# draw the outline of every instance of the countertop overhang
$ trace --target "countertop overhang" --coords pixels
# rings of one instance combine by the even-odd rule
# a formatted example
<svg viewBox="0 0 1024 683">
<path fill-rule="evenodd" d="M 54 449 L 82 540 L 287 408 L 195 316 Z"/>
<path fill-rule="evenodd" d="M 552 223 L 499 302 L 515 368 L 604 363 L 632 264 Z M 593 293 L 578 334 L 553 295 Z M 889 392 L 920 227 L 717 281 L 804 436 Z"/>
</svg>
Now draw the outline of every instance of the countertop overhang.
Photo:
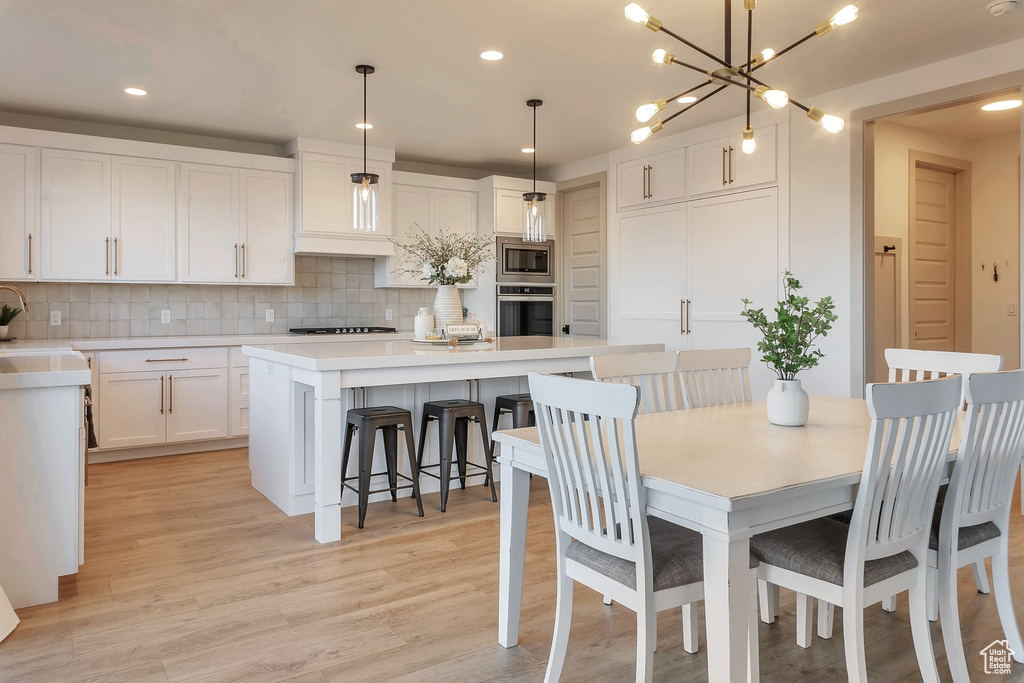
<svg viewBox="0 0 1024 683">
<path fill-rule="evenodd" d="M 86 360 L 80 354 L 72 352 L 63 353 L 20 355 L 0 355 L 0 390 L 83 385 L 91 384 L 91 371 Z"/>
</svg>

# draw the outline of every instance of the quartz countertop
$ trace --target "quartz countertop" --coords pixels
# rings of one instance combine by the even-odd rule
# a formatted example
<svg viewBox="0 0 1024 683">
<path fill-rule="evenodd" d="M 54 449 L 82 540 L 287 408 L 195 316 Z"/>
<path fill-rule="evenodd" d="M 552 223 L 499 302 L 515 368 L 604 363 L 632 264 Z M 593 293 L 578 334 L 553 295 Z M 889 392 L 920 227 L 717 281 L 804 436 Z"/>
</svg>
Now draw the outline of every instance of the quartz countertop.
<svg viewBox="0 0 1024 683">
<path fill-rule="evenodd" d="M 307 370 L 321 371 L 392 368 L 432 365 L 449 365 L 463 363 L 480 363 L 562 358 L 664 350 L 664 345 L 659 343 L 624 343 L 588 338 L 530 336 L 498 338 L 493 344 L 483 343 L 453 347 L 417 343 L 407 339 L 352 341 L 342 343 L 271 345 L 244 345 L 241 351 L 248 356 Z"/>
<path fill-rule="evenodd" d="M 199 336 L 66 339 L 29 339 L 0 343 L 0 357 L 28 353 L 49 352 L 122 350 L 189 347 L 228 347 L 248 345 L 273 345 L 337 343 L 347 340 L 391 340 L 412 339 L 412 332 L 391 333 L 364 333 L 337 335 L 317 335 L 309 336 L 290 334 Z"/>
<path fill-rule="evenodd" d="M 0 358 L 0 390 L 79 385 L 88 385 L 91 381 L 91 371 L 85 358 L 77 353 L 65 350 L 64 352 L 44 353 L 39 352 L 26 355 L 3 354 Z"/>
</svg>

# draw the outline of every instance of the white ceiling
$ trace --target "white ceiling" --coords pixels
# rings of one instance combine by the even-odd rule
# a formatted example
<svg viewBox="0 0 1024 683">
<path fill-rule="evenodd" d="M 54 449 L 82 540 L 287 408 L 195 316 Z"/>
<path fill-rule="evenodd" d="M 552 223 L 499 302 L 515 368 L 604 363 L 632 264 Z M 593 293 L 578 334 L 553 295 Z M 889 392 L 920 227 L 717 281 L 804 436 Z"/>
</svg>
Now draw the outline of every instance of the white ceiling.
<svg viewBox="0 0 1024 683">
<path fill-rule="evenodd" d="M 1020 91 L 1003 93 L 980 100 L 920 113 L 894 117 L 889 120 L 900 125 L 914 128 L 935 134 L 970 141 L 1021 133 L 1021 108 L 1008 110 L 989 112 L 980 109 L 985 103 L 1020 98 Z"/>
<path fill-rule="evenodd" d="M 370 144 L 396 148 L 399 159 L 438 162 L 509 172 L 528 168 L 529 159 L 519 151 L 530 139 L 529 97 L 545 99 L 539 113 L 539 165 L 544 168 L 624 146 L 635 123 L 632 113 L 638 103 L 684 90 L 699 80 L 681 68 L 653 65 L 649 53 L 659 45 L 702 65 L 707 62 L 663 34 L 657 35 L 623 19 L 624 0 L 37 0 L 5 0 L 0 9 L 0 109 L 276 143 L 300 136 L 359 142 L 361 83 L 353 65 L 368 61 L 379 70 L 369 80 Z M 984 0 L 862 0 L 859 21 L 811 41 L 762 71 L 762 77 L 799 98 L 1024 37 L 1024 10 L 996 19 L 987 13 Z M 808 32 L 847 0 L 762 0 L 755 16 L 755 46 L 780 47 Z M 722 3 L 718 0 L 644 0 L 648 10 L 673 29 L 718 53 L 722 40 Z M 727 91 L 672 123 L 676 130 L 736 115 L 742 110 L 742 94 Z M 128 84 L 146 86 L 153 94 L 140 100 L 123 95 L 120 88 Z M 734 0 L 736 47 L 744 45 L 741 2 Z M 476 54 L 487 48 L 501 49 L 507 57 L 502 62 L 484 63 Z"/>
</svg>

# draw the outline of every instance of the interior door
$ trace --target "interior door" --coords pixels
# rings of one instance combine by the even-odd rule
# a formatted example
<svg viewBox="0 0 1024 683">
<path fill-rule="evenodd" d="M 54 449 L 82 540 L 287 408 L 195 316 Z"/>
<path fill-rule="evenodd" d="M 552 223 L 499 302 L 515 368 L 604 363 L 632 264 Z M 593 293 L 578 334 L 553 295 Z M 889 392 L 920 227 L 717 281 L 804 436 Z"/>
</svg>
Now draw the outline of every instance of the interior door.
<svg viewBox="0 0 1024 683">
<path fill-rule="evenodd" d="M 901 279 L 900 266 L 902 255 L 902 241 L 896 237 L 876 235 L 874 239 L 874 309 L 873 322 L 874 326 L 873 343 L 874 372 L 873 382 L 888 382 L 888 369 L 884 356 L 885 348 L 901 348 Z"/>
<path fill-rule="evenodd" d="M 595 184 L 560 194 L 563 217 L 562 222 L 563 267 L 562 272 L 563 320 L 569 327 L 569 335 L 598 338 L 604 336 L 602 321 L 604 308 L 604 294 L 602 263 L 604 239 L 603 220 L 599 185 Z"/>
<path fill-rule="evenodd" d="M 41 274 L 44 278 L 58 280 L 109 280 L 111 273 L 111 157 L 107 155 L 59 150 L 44 149 L 42 153 L 41 250 Z"/>
<path fill-rule="evenodd" d="M 181 180 L 180 207 L 179 211 L 181 250 L 181 280 L 196 282 L 240 282 L 239 195 L 239 170 L 234 168 L 207 165 L 181 164 Z"/>
<path fill-rule="evenodd" d="M 676 350 L 685 347 L 686 339 L 683 333 L 683 307 L 688 279 L 687 246 L 685 237 L 687 216 L 685 206 L 671 206 L 644 210 L 620 219 L 620 241 L 618 245 L 620 269 L 617 297 L 619 314 L 617 339 L 627 342 L 663 342 L 668 350 Z"/>
<path fill-rule="evenodd" d="M 619 210 L 640 206 L 647 202 L 647 179 L 648 161 L 647 157 L 634 161 L 619 163 L 617 167 L 617 206 Z"/>
<path fill-rule="evenodd" d="M 910 301 L 910 348 L 955 352 L 956 311 L 955 306 L 955 241 L 956 231 L 955 176 L 953 172 L 918 166 L 915 170 L 913 211 L 910 230 L 909 275 Z"/>
<path fill-rule="evenodd" d="M 779 296 L 780 273 L 788 266 L 779 259 L 778 188 L 766 189 L 688 202 L 687 220 L 690 252 L 688 329 L 691 349 L 750 347 L 755 351 L 751 371 L 751 386 L 755 400 L 763 400 L 775 376 L 760 362 L 756 347 L 758 332 L 739 315 L 743 308 L 742 298 L 751 299 L 754 307 L 774 308 Z"/>
<path fill-rule="evenodd" d="M 115 448 L 165 443 L 165 397 L 166 379 L 163 372 L 149 372 L 109 373 L 100 375 L 100 394 L 102 398 L 102 409 L 99 413 L 99 443 L 101 448 Z"/>
<path fill-rule="evenodd" d="M 35 148 L 12 145 L 0 145 L 0 280 L 13 280 L 35 279 L 39 274 L 37 263 L 39 251 L 38 236 L 35 232 L 36 215 L 37 152 Z"/>
<path fill-rule="evenodd" d="M 294 282 L 294 256 L 292 250 L 292 218 L 293 212 L 292 197 L 293 175 L 286 173 L 267 171 L 241 170 L 239 176 L 239 203 L 241 212 L 240 241 L 242 245 L 239 257 L 241 263 L 240 282 L 254 284 L 278 284 Z"/>
<path fill-rule="evenodd" d="M 169 161 L 115 156 L 112 160 L 112 234 L 115 240 L 111 246 L 112 273 L 116 279 L 134 281 L 174 281 L 175 275 L 176 163 Z"/>
<path fill-rule="evenodd" d="M 175 442 L 222 438 L 228 436 L 228 425 L 227 368 L 213 369 L 195 369 L 171 371 L 167 373 L 167 443 Z"/>
</svg>

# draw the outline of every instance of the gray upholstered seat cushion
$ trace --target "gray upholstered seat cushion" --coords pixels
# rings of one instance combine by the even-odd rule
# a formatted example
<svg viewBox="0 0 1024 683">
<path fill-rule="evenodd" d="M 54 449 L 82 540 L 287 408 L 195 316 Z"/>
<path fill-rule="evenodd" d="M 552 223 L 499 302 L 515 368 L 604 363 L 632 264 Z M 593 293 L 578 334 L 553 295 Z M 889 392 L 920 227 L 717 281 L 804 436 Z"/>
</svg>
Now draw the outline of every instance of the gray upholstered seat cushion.
<svg viewBox="0 0 1024 683">
<path fill-rule="evenodd" d="M 992 522 L 988 522 L 959 529 L 958 550 L 963 550 L 980 544 L 991 539 L 996 538 L 1000 535 L 998 527 Z M 938 550 L 938 532 L 940 511 L 937 510 L 930 536 L 929 546 L 930 550 Z"/>
<path fill-rule="evenodd" d="M 755 536 L 750 541 L 752 555 L 762 562 L 838 585 L 843 585 L 845 553 L 849 526 L 827 518 L 822 518 Z M 871 585 L 916 567 L 918 562 L 908 550 L 893 556 L 865 562 L 865 585 Z"/>
<path fill-rule="evenodd" d="M 658 591 L 703 581 L 702 535 L 696 532 L 652 516 L 647 516 L 651 541 L 654 591 Z M 635 590 L 636 586 L 636 571 L 635 564 L 600 551 L 579 541 L 573 540 L 566 551 L 567 558 L 575 561 Z M 751 557 L 751 568 L 756 568 L 757 562 Z"/>
</svg>

